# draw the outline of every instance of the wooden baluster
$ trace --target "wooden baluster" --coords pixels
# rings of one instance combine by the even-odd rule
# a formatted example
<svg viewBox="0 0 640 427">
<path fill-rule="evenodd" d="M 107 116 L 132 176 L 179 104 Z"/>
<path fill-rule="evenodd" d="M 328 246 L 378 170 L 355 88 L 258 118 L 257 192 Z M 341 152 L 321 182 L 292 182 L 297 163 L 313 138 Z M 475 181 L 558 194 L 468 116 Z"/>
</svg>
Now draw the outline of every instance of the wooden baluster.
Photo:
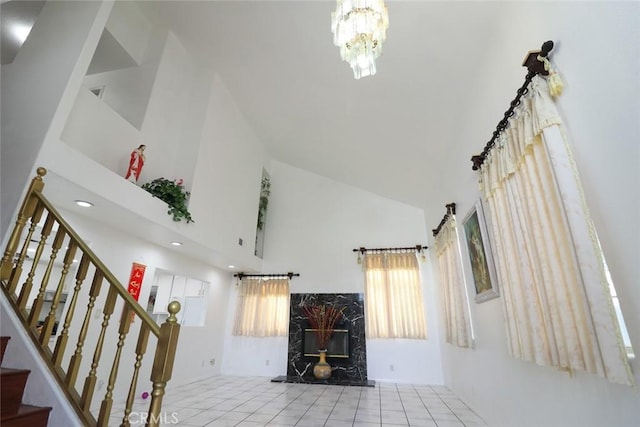
<svg viewBox="0 0 640 427">
<path fill-rule="evenodd" d="M 57 232 L 52 245 L 52 249 L 49 262 L 46 268 L 38 294 L 32 306 L 29 316 L 29 326 L 34 327 L 37 325 L 46 290 L 53 266 L 58 252 L 62 245 L 65 235 L 64 228 L 60 227 Z"/>
<path fill-rule="evenodd" d="M 26 304 L 30 295 L 35 275 L 38 265 L 46 244 L 46 242 L 52 230 L 55 220 L 53 214 L 49 213 L 41 232 L 41 238 L 38 244 L 30 271 L 25 282 L 22 287 L 17 303 L 19 308 L 22 310 L 26 310 Z"/>
<path fill-rule="evenodd" d="M 113 313 L 117 295 L 117 292 L 114 287 L 110 287 L 103 311 L 103 321 L 101 325 L 102 327 L 97 342 L 89 375 L 86 377 L 80 403 L 83 410 L 87 412 L 89 411 L 97 379 L 96 374 L 100 359 L 105 337 L 106 330 L 108 326 L 110 317 Z"/>
<path fill-rule="evenodd" d="M 64 259 L 62 272 L 53 298 L 51 304 L 50 310 L 44 321 L 42 330 L 40 336 L 40 343 L 44 346 L 46 346 L 52 333 L 56 320 L 56 312 L 62 292 L 64 289 L 67 274 L 72 263 L 77 249 L 77 243 L 75 240 L 71 239 L 67 248 Z"/>
<path fill-rule="evenodd" d="M 53 362 L 56 367 L 60 367 L 62 361 L 62 357 L 66 348 L 68 337 L 68 331 L 74 315 L 77 299 L 81 286 L 85 279 L 87 274 L 90 261 L 87 254 L 83 253 L 76 275 L 76 283 L 67 310 L 62 330 L 57 340 L 53 356 Z"/>
<path fill-rule="evenodd" d="M 41 218 L 45 206 L 39 202 L 31 218 L 31 224 L 28 230 L 28 232 L 24 240 L 22 249 L 16 264 L 11 273 L 8 284 L 8 291 L 12 298 L 14 297 L 14 293 L 18 282 L 22 274 L 24 261 L 27 255 L 28 249 L 34 232 Z"/>
<path fill-rule="evenodd" d="M 108 427 L 109 419 L 113 403 L 113 391 L 117 377 L 122 350 L 125 340 L 130 328 L 132 311 L 126 303 L 124 305 L 120 322 L 119 333 L 117 344 L 117 348 L 110 374 L 107 386 L 107 391 L 101 405 L 97 423 L 97 426 L 104 427 Z"/>
<path fill-rule="evenodd" d="M 146 351 L 149 334 L 149 328 L 143 323 L 142 323 L 138 338 L 136 349 L 136 360 L 134 366 L 134 371 L 128 394 L 123 420 L 120 427 L 130 427 L 129 415 L 131 414 L 138 380 L 139 372 L 142 362 L 143 357 Z"/>
<path fill-rule="evenodd" d="M 180 304 L 176 301 L 172 301 L 168 306 L 168 310 L 170 314 L 165 323 L 161 326 L 152 370 L 151 379 L 153 385 L 149 410 L 149 416 L 145 427 L 158 427 L 161 421 L 160 414 L 167 381 L 171 378 L 180 328 L 176 315 L 180 309 Z"/>
<path fill-rule="evenodd" d="M 79 368 L 82 361 L 82 353 L 92 314 L 96 299 L 99 294 L 103 278 L 102 272 L 96 269 L 89 294 L 89 301 L 81 329 L 78 338 L 75 351 L 71 358 L 67 372 L 66 381 L 66 385 L 70 388 L 74 388 Z"/>
<path fill-rule="evenodd" d="M 3 281 L 10 278 L 13 267 L 13 258 L 18 246 L 20 237 L 27 219 L 32 215 L 38 201 L 37 197 L 33 193 L 42 191 L 44 184 L 42 178 L 47 172 L 45 168 L 38 168 L 36 177 L 32 181 L 24 199 L 18 214 L 14 228 L 10 236 L 3 256 L 0 262 L 0 280 Z"/>
</svg>

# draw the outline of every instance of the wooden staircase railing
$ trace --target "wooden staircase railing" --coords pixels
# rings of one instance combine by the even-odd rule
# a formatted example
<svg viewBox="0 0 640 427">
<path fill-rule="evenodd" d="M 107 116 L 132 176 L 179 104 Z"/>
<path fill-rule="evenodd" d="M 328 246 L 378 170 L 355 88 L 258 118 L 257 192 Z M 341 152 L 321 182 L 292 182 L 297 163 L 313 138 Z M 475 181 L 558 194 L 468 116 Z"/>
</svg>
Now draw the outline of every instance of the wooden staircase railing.
<svg viewBox="0 0 640 427">
<path fill-rule="evenodd" d="M 121 427 L 130 427 L 129 417 L 133 410 L 142 364 L 150 336 L 156 337 L 156 349 L 150 375 L 151 397 L 147 413 L 136 416 L 136 421 L 146 418 L 146 426 L 158 426 L 162 420 L 162 401 L 167 383 L 171 377 L 180 328 L 176 317 L 181 305 L 174 301 L 168 305 L 169 318 L 160 327 L 135 300 L 43 195 L 45 168 L 38 168 L 37 175 L 32 181 L 19 212 L 0 264 L 1 287 L 52 372 L 57 379 L 75 410 L 86 426 L 109 426 L 111 417 L 122 416 Z M 133 322 L 138 329 L 137 340 L 132 358 L 133 371 L 122 414 L 112 414 L 114 395 L 117 386 L 118 372 L 125 354 L 125 343 Z M 105 345 L 116 349 L 107 378 L 103 379 L 99 368 L 104 359 L 102 355 Z M 97 335 L 91 361 L 84 359 L 85 341 Z M 117 308 L 122 307 L 116 337 L 109 328 L 110 320 Z M 93 407 L 95 390 L 106 383 L 106 391 L 98 409 Z M 102 301 L 102 322 L 95 326 L 91 322 L 96 304 Z M 63 301 L 68 276 L 75 269 L 75 286 L 68 291 L 68 298 Z M 81 388 L 77 388 L 78 376 L 88 370 Z M 84 284 L 91 270 L 93 274 L 90 287 Z M 71 335 L 75 336 L 75 349 L 68 346 Z M 87 304 L 83 314 L 78 304 L 85 299 Z M 106 296 L 101 292 L 104 281 L 107 285 Z M 56 260 L 62 249 L 62 262 Z M 34 238 L 37 230 L 40 234 L 39 239 Z M 55 234 L 50 243 L 50 234 Z"/>
</svg>

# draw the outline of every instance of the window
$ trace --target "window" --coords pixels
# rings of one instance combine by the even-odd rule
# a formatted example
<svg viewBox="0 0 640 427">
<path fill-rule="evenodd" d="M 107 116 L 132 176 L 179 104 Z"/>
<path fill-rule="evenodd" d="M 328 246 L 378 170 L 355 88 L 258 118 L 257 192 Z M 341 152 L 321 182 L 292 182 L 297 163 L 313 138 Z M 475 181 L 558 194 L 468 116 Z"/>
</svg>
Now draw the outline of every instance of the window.
<svg viewBox="0 0 640 427">
<path fill-rule="evenodd" d="M 368 338 L 395 338 L 426 339 L 426 325 L 424 311 L 422 289 L 418 262 L 415 252 L 408 253 L 367 253 L 364 258 L 365 276 L 366 333 Z"/>
<path fill-rule="evenodd" d="M 461 347 L 471 347 L 473 339 L 473 333 L 470 318 L 467 293 L 457 230 L 455 216 L 451 215 L 443 225 L 435 238 L 437 258 L 439 265 L 442 298 L 445 317 L 446 342 Z"/>
<path fill-rule="evenodd" d="M 635 379 L 629 363 L 621 329 L 620 312 L 614 308 L 616 298 L 609 286 L 604 258 L 584 195 L 578 172 L 557 111 L 544 79 L 537 77 L 531 83 L 529 97 L 511 121 L 508 130 L 482 166 L 480 176 L 490 214 L 500 283 L 504 291 L 503 306 L 505 314 L 509 349 L 514 357 L 567 371 L 581 370 L 599 375 L 614 383 L 634 385 Z"/>
<path fill-rule="evenodd" d="M 628 358 L 633 359 L 635 355 L 623 316 L 618 296 L 606 260 L 602 251 L 599 239 L 597 241 L 600 252 L 604 269 L 604 273 L 607 281 L 611 299 L 620 331 L 621 336 Z"/>
<path fill-rule="evenodd" d="M 239 286 L 235 321 L 233 335 L 238 335 L 262 337 L 273 336 L 286 336 L 288 332 L 289 292 L 289 280 L 285 278 L 264 279 L 248 278 L 243 278 Z"/>
</svg>

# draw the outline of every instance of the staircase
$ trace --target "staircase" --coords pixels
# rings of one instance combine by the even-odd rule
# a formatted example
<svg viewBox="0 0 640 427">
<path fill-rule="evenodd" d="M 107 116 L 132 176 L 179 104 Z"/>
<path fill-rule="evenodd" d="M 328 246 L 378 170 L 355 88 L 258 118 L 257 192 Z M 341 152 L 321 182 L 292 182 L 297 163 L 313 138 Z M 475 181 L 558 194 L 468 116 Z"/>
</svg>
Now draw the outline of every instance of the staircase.
<svg viewBox="0 0 640 427">
<path fill-rule="evenodd" d="M 38 168 L 37 175 L 30 184 L 0 262 L 0 290 L 28 336 L 64 392 L 65 397 L 85 427 L 108 427 L 111 418 L 120 418 L 122 427 L 129 427 L 138 384 L 152 389 L 145 427 L 159 427 L 162 419 L 162 403 L 167 383 L 171 378 L 180 329 L 177 317 L 181 305 L 175 300 L 168 305 L 169 318 L 160 326 L 131 295 L 128 290 L 102 262 L 43 194 L 45 169 Z M 1 426 L 25 426 L 34 427 L 47 424 L 50 408 L 36 408 L 21 404 L 28 371 L 2 368 Z M 149 380 L 139 378 L 149 340 L 156 347 Z M 114 399 L 125 399 L 125 407 L 113 411 Z M 136 349 L 124 345 L 131 329 Z M 105 384 L 106 391 L 102 400 L 94 393 Z M 72 290 L 67 284 L 71 281 L 75 283 Z M 119 370 L 123 380 L 117 383 Z M 130 280 L 130 286 L 141 284 Z M 64 316 L 60 311 L 64 304 Z M 50 346 L 55 341 L 53 352 Z"/>
<path fill-rule="evenodd" d="M 30 371 L 22 369 L 11 369 L 0 366 L 0 424 L 4 427 L 38 427 L 47 426 L 49 414 L 51 407 L 40 407 L 22 404 L 22 398 L 24 390 Z M 0 337 L 0 365 L 1 363 L 10 337 Z"/>
</svg>

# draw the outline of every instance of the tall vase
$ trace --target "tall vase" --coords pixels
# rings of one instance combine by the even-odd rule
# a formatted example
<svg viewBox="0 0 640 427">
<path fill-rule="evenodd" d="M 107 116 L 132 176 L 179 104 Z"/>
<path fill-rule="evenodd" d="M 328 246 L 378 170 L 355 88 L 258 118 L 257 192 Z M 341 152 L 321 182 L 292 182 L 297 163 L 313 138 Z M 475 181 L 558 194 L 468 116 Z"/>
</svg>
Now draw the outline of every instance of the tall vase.
<svg viewBox="0 0 640 427">
<path fill-rule="evenodd" d="M 313 371 L 315 378 L 321 380 L 328 379 L 331 375 L 332 370 L 330 365 L 326 361 L 326 355 L 327 349 L 322 349 L 324 350 L 319 350 L 320 359 L 318 363 L 314 366 Z"/>
</svg>

